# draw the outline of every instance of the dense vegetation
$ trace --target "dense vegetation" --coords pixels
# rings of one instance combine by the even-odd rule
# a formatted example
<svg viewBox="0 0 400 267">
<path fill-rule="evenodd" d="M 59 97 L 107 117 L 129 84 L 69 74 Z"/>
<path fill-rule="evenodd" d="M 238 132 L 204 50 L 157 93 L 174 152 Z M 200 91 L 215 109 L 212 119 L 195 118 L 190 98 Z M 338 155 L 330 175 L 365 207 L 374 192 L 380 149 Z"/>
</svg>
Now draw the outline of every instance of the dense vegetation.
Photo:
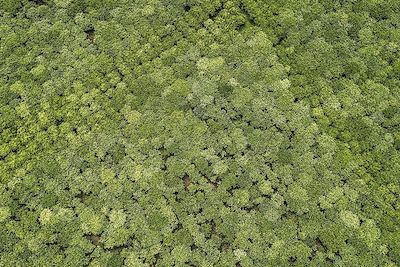
<svg viewBox="0 0 400 267">
<path fill-rule="evenodd" d="M 0 0 L 0 266 L 203 266 L 261 266 L 400 266 L 400 1 L 396 0 L 109 0 Z"/>
</svg>

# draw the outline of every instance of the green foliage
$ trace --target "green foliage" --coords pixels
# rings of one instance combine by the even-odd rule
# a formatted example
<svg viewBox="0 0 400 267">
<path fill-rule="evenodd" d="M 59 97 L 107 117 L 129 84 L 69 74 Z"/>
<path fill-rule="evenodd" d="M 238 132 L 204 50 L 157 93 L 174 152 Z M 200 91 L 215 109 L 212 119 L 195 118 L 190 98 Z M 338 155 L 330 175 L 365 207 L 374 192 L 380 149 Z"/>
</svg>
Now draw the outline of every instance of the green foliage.
<svg viewBox="0 0 400 267">
<path fill-rule="evenodd" d="M 301 0 L 136 1 L 96 0 L 0 0 L 0 266 L 250 266 L 400 266 L 400 45 L 400 2 L 396 0 L 379 1 Z"/>
</svg>

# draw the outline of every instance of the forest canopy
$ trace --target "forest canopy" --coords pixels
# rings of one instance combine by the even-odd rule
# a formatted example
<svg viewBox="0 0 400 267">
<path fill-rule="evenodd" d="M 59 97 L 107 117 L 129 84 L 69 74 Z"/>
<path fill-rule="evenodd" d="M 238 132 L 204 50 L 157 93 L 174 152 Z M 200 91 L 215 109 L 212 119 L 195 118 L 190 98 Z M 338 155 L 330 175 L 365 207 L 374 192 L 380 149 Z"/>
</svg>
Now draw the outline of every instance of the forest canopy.
<svg viewBox="0 0 400 267">
<path fill-rule="evenodd" d="M 400 1 L 396 0 L 115 0 L 0 0 L 0 266 L 90 266 L 168 267 L 173 266 L 219 267 L 332 266 L 400 267 Z"/>
</svg>

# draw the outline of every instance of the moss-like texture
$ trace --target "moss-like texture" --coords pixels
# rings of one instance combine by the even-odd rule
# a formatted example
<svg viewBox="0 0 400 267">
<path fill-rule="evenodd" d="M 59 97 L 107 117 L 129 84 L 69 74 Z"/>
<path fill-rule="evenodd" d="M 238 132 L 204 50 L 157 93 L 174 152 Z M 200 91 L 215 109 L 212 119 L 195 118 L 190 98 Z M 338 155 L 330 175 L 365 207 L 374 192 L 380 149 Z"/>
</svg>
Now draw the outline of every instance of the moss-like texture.
<svg viewBox="0 0 400 267">
<path fill-rule="evenodd" d="M 394 267 L 400 264 L 400 1 L 396 0 L 228 0 L 34 0 L 0 0 L 0 266 L 129 266 L 133 267 L 190 266 L 208 267 L 343 266 L 377 266 Z"/>
</svg>

